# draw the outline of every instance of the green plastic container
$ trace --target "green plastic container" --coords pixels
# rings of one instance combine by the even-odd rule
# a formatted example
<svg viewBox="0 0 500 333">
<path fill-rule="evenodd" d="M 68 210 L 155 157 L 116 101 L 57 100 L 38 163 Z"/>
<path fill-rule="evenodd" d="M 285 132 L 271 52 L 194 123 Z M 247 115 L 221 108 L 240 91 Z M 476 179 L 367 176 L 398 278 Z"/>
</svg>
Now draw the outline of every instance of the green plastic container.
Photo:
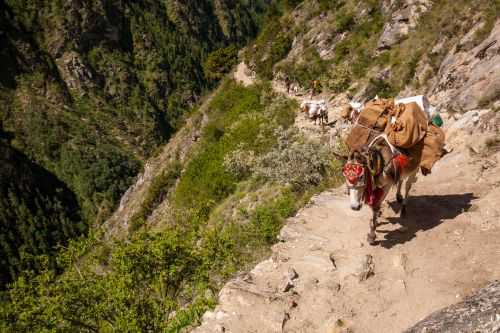
<svg viewBox="0 0 500 333">
<path fill-rule="evenodd" d="M 441 127 L 443 124 L 443 120 L 440 116 L 439 114 L 436 114 L 432 117 L 431 122 L 438 127 Z"/>
</svg>

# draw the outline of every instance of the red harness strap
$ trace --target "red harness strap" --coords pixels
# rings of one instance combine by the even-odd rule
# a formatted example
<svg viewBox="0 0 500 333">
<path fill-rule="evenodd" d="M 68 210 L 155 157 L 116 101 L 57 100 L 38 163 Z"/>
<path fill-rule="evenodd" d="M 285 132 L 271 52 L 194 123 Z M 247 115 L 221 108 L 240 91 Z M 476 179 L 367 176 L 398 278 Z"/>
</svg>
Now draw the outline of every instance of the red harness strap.
<svg viewBox="0 0 500 333">
<path fill-rule="evenodd" d="M 384 191 L 383 188 L 373 187 L 373 181 L 371 176 L 369 176 L 367 180 L 367 184 L 365 189 L 364 196 L 365 203 L 367 204 L 371 207 L 373 207 L 379 204 L 384 195 Z"/>
</svg>

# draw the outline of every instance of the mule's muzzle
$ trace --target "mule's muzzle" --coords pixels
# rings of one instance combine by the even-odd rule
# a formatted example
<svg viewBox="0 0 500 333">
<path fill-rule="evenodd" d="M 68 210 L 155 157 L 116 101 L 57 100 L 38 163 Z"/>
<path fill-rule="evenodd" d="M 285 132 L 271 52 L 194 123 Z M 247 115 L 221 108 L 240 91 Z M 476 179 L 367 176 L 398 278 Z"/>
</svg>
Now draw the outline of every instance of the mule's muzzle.
<svg viewBox="0 0 500 333">
<path fill-rule="evenodd" d="M 355 211 L 359 211 L 361 209 L 362 205 L 363 204 L 356 204 L 358 205 L 352 204 L 351 205 L 351 209 Z"/>
</svg>

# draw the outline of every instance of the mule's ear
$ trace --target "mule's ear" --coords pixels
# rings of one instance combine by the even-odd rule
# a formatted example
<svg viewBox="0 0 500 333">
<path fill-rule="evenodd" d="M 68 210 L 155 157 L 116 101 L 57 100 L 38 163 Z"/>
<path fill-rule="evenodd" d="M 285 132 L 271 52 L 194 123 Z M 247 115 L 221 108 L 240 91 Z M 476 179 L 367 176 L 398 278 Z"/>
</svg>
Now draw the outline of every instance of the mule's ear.
<svg viewBox="0 0 500 333">
<path fill-rule="evenodd" d="M 333 152 L 334 157 L 341 161 L 345 163 L 346 161 L 347 163 L 348 157 L 347 155 L 343 155 L 335 152 Z"/>
</svg>

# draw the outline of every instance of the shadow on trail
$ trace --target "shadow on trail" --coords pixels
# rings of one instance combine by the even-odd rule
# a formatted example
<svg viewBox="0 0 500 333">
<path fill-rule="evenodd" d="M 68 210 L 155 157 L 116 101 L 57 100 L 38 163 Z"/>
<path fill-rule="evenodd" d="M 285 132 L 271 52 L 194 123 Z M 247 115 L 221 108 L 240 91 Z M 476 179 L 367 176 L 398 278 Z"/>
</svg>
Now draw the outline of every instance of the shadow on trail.
<svg viewBox="0 0 500 333">
<path fill-rule="evenodd" d="M 471 201 L 477 198 L 473 193 L 464 193 L 466 194 L 444 195 L 414 196 L 409 198 L 407 209 L 407 215 L 405 218 L 395 217 L 387 218 L 388 222 L 383 222 L 379 224 L 381 225 L 389 223 L 394 224 L 399 224 L 407 229 L 405 230 L 378 231 L 379 234 L 385 233 L 383 240 L 378 241 L 378 245 L 389 249 L 398 244 L 403 244 L 413 239 L 418 231 L 425 231 L 433 228 L 448 220 L 453 219 L 468 210 L 472 205 Z M 390 202 L 390 205 L 396 212 L 399 208 L 399 204 Z"/>
</svg>

